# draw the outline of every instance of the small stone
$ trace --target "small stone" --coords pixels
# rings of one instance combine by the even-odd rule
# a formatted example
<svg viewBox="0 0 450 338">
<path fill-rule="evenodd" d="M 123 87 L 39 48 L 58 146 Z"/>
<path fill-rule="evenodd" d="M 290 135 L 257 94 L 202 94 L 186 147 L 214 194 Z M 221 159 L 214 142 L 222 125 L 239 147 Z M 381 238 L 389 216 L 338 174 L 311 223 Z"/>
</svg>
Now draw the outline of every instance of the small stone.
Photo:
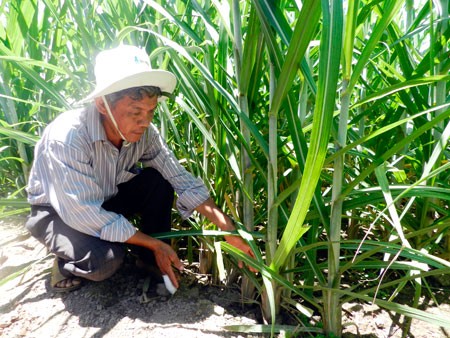
<svg viewBox="0 0 450 338">
<path fill-rule="evenodd" d="M 216 305 L 214 305 L 214 313 L 219 316 L 223 316 L 225 312 L 225 309 L 223 307 Z"/>
</svg>

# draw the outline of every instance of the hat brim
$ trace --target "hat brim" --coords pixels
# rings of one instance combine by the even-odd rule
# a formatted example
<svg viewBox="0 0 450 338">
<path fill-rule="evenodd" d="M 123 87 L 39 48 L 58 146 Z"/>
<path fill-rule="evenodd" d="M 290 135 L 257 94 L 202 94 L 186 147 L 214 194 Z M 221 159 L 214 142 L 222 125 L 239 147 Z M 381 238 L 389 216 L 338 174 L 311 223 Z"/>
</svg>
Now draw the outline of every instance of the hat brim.
<svg viewBox="0 0 450 338">
<path fill-rule="evenodd" d="M 123 78 L 119 79 L 116 81 L 107 85 L 98 84 L 94 91 L 78 103 L 86 103 L 96 98 L 130 88 L 145 86 L 152 86 L 159 87 L 163 93 L 173 94 L 177 81 L 175 76 L 170 72 L 162 70 L 151 70 L 149 71 L 142 72 Z M 165 101 L 168 97 L 162 96 L 158 98 L 159 102 Z"/>
</svg>

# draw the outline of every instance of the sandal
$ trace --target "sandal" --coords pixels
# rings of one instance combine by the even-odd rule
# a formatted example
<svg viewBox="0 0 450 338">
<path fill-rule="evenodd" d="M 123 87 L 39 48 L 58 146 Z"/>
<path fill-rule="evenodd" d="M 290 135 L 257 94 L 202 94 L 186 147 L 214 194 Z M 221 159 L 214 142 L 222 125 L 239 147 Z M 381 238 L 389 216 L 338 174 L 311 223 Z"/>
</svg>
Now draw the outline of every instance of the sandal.
<svg viewBox="0 0 450 338">
<path fill-rule="evenodd" d="M 76 290 L 82 287 L 82 281 L 80 278 L 76 277 L 67 277 L 63 275 L 60 271 L 58 262 L 58 258 L 55 258 L 53 264 L 51 275 L 51 287 L 52 291 L 57 292 L 67 292 Z M 57 285 L 62 282 L 67 280 L 71 280 L 71 285 L 62 287 Z"/>
</svg>

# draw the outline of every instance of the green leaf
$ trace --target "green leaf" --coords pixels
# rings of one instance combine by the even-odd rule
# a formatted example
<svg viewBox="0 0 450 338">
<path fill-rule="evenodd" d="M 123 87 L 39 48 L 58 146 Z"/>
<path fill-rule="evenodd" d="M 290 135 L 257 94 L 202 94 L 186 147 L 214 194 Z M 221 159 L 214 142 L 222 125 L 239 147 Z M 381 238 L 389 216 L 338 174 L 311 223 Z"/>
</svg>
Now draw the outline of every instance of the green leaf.
<svg viewBox="0 0 450 338">
<path fill-rule="evenodd" d="M 270 268 L 278 271 L 284 263 L 296 243 L 309 228 L 303 224 L 318 181 L 320 177 L 321 172 L 326 155 L 330 133 L 335 103 L 342 45 L 342 36 L 343 22 L 342 3 L 338 1 L 332 1 L 329 7 L 323 8 L 324 22 L 320 50 L 320 65 L 318 91 L 314 113 L 311 137 L 305 168 L 297 198 Z"/>
</svg>

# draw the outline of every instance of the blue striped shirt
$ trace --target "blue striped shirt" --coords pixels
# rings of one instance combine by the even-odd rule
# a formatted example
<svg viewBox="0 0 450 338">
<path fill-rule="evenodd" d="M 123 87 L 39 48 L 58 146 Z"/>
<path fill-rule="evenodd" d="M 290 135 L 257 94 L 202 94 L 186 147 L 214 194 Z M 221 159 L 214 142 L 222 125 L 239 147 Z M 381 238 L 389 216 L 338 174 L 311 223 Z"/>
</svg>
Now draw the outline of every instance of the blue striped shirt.
<svg viewBox="0 0 450 338">
<path fill-rule="evenodd" d="M 159 171 L 172 185 L 178 196 L 176 206 L 183 218 L 189 217 L 193 210 L 209 198 L 209 193 L 201 179 L 193 177 L 177 160 L 152 123 L 139 141 L 118 149 L 108 141 L 98 111 L 92 106 L 70 111 L 60 115 L 47 126 L 40 141 L 36 144 L 34 160 L 27 189 L 29 203 L 33 205 L 50 205 L 54 208 L 65 223 L 79 231 L 111 242 L 124 242 L 136 233 L 136 229 L 124 216 L 102 209 L 102 203 L 118 193 L 117 185 L 130 180 L 137 175 L 132 171 L 138 161 L 145 167 L 152 167 Z"/>
</svg>

